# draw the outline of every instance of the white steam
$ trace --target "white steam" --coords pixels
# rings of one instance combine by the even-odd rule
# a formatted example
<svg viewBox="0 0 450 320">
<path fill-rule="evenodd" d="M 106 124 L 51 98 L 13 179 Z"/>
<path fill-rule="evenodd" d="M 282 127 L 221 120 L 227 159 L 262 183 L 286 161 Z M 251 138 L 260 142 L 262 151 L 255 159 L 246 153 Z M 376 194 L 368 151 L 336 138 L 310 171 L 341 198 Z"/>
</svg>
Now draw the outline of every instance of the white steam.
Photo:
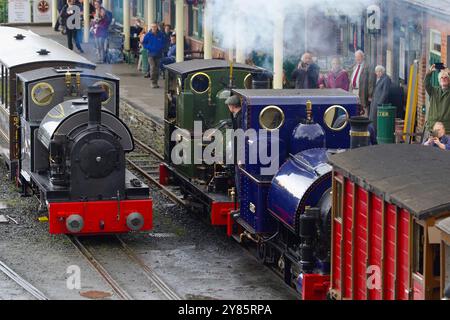
<svg viewBox="0 0 450 320">
<path fill-rule="evenodd" d="M 305 45 L 314 47 L 330 45 L 322 35 L 330 33 L 330 25 L 323 22 L 327 20 L 339 21 L 343 15 L 348 19 L 361 21 L 361 17 L 367 7 L 376 1 L 373 0 L 245 0 L 208 0 L 208 11 L 211 16 L 214 36 L 221 46 L 227 49 L 235 48 L 237 43 L 241 43 L 246 55 L 252 51 L 257 51 L 269 54 L 273 54 L 273 36 L 276 18 L 280 16 L 284 16 L 284 32 L 285 56 L 301 56 L 301 50 L 305 50 Z M 317 13 L 322 13 L 327 19 L 317 19 Z M 308 32 L 305 32 L 305 11 L 308 28 Z"/>
</svg>

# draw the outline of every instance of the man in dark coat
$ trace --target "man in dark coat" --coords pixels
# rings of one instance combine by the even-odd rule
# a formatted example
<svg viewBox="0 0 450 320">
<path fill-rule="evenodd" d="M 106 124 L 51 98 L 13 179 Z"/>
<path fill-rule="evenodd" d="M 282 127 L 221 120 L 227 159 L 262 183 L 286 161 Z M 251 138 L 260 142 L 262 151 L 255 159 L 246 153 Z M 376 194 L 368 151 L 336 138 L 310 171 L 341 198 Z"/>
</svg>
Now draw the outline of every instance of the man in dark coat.
<svg viewBox="0 0 450 320">
<path fill-rule="evenodd" d="M 319 87 L 318 82 L 319 82 L 320 68 L 317 64 L 314 63 L 311 53 L 308 52 L 303 55 L 299 64 L 296 70 L 294 70 L 291 76 L 291 80 L 295 82 L 295 89 L 316 89 Z"/>
<path fill-rule="evenodd" d="M 230 96 L 225 102 L 229 109 L 233 127 L 234 131 L 242 129 L 242 120 L 243 122 L 242 114 L 242 110 L 241 103 L 239 97 L 235 96 Z M 238 156 L 239 150 L 237 150 L 238 143 L 236 135 L 233 142 L 232 141 L 233 147 L 234 160 L 235 170 L 235 183 L 237 194 L 239 195 L 240 190 L 239 167 L 239 162 Z"/>
<path fill-rule="evenodd" d="M 372 100 L 370 107 L 370 112 L 369 119 L 372 121 L 376 134 L 377 128 L 378 105 L 387 104 L 391 85 L 391 79 L 386 74 L 386 69 L 382 66 L 377 66 L 375 69 L 376 78 L 377 78 Z"/>
</svg>

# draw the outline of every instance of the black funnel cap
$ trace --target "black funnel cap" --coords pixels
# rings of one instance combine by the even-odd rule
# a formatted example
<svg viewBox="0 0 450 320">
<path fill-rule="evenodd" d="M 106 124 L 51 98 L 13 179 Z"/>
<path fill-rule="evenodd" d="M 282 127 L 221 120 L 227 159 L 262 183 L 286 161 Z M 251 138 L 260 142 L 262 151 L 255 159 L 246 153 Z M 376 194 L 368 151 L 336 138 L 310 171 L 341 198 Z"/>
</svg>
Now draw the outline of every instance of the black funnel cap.
<svg viewBox="0 0 450 320">
<path fill-rule="evenodd" d="M 93 126 L 98 125 L 101 123 L 101 114 L 102 100 L 102 96 L 104 92 L 103 88 L 99 86 L 90 86 L 87 91 L 88 95 L 88 102 L 89 122 L 89 126 Z"/>
<path fill-rule="evenodd" d="M 370 137 L 369 126 L 372 122 L 366 117 L 362 117 L 354 117 L 350 119 L 351 130 L 350 134 L 351 138 L 351 149 L 354 149 L 369 146 L 370 144 Z"/>
</svg>

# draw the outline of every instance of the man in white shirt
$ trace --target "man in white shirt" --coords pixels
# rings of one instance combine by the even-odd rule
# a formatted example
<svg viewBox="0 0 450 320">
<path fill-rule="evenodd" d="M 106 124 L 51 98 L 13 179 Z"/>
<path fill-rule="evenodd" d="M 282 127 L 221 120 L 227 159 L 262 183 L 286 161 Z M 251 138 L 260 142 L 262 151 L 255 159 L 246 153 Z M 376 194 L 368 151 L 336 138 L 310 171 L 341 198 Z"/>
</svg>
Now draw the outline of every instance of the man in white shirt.
<svg viewBox="0 0 450 320">
<path fill-rule="evenodd" d="M 360 114 L 363 115 L 368 115 L 369 106 L 372 99 L 374 89 L 376 81 L 376 77 L 374 67 L 365 61 L 365 55 L 363 51 L 359 50 L 355 52 L 355 64 L 353 67 L 353 72 L 350 81 L 350 91 L 357 95 L 360 100 L 360 107 L 361 105 Z"/>
</svg>

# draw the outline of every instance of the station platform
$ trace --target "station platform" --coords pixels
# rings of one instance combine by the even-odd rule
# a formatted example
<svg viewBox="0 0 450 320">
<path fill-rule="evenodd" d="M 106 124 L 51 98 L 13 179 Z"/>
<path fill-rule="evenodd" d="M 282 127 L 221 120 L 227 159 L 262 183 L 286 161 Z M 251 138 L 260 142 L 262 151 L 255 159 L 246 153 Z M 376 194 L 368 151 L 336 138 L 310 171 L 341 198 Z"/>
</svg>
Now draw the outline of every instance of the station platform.
<svg viewBox="0 0 450 320">
<path fill-rule="evenodd" d="M 137 69 L 137 63 L 133 64 L 124 63 L 117 64 L 98 64 L 97 69 L 104 72 L 108 72 L 115 75 L 120 78 L 120 96 L 123 102 L 136 109 L 142 112 L 146 115 L 158 121 L 162 121 L 164 117 L 164 80 L 160 78 L 159 83 L 160 88 L 156 89 L 152 88 L 150 79 L 144 78 L 144 74 Z M 40 35 L 51 39 L 67 47 L 67 37 L 59 32 L 55 32 L 50 26 L 22 26 L 21 28 L 32 31 Z M 75 47 L 74 50 L 76 52 L 95 63 L 97 59 L 93 43 L 82 43 L 83 54 L 79 53 Z"/>
</svg>

